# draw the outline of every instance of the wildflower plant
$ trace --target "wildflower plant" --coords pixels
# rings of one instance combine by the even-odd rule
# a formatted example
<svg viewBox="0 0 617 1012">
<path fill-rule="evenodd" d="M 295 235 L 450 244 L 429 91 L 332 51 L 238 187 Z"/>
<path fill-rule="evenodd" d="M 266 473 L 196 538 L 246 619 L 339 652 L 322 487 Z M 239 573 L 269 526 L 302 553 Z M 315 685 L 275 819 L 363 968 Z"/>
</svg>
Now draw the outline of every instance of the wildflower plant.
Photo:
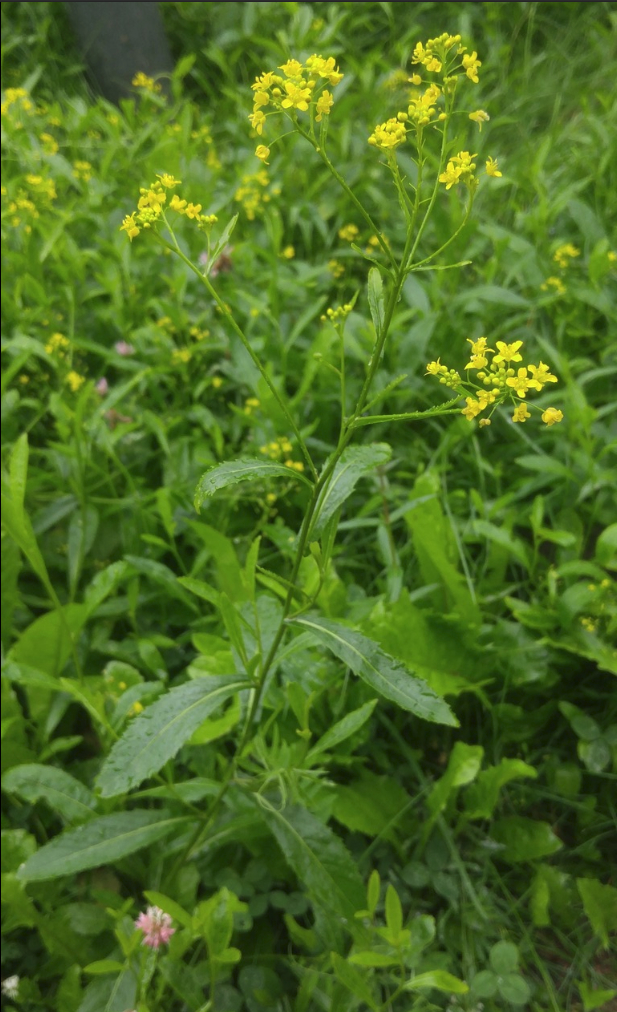
<svg viewBox="0 0 617 1012">
<path fill-rule="evenodd" d="M 388 240 L 374 218 L 332 162 L 327 149 L 328 126 L 335 107 L 335 92 L 344 75 L 333 57 L 291 58 L 276 70 L 265 70 L 252 85 L 253 108 L 248 121 L 258 140 L 256 157 L 267 165 L 291 129 L 312 147 L 370 230 L 371 241 L 364 251 L 356 243 L 360 229 L 352 222 L 341 227 L 338 237 L 369 263 L 367 300 L 374 340 L 359 390 L 350 398 L 347 382 L 346 322 L 357 300 L 327 309 L 321 320 L 335 331 L 339 352 L 337 364 L 327 363 L 339 380 L 340 424 L 337 446 L 326 460 L 316 458 L 290 400 L 275 377 L 271 363 L 262 360 L 230 308 L 212 283 L 212 266 L 229 242 L 236 218 L 213 240 L 215 217 L 182 188 L 182 182 L 165 172 L 140 192 L 137 208 L 126 217 L 121 227 L 132 242 L 144 232 L 174 254 L 195 274 L 245 349 L 284 420 L 287 433 L 262 444 L 257 457 L 226 461 L 207 470 L 196 489 L 195 504 L 198 509 L 219 490 L 242 481 L 264 482 L 292 476 L 305 490 L 304 518 L 294 540 L 289 572 L 276 585 L 280 599 L 272 634 L 250 659 L 226 615 L 225 622 L 243 664 L 242 676 L 251 690 L 238 743 L 206 820 L 191 839 L 187 854 L 202 844 L 253 735 L 265 692 L 279 664 L 279 654 L 294 632 L 309 632 L 379 693 L 426 720 L 455 725 L 454 713 L 428 685 L 400 668 L 375 643 L 322 616 L 315 610 L 329 570 L 340 509 L 361 473 L 387 461 L 391 450 L 384 444 L 354 444 L 361 429 L 383 422 L 408 423 L 460 412 L 457 402 L 466 397 L 465 417 L 470 419 L 509 400 L 515 404 L 514 422 L 528 418 L 526 394 L 557 381 L 545 364 L 523 366 L 518 343 L 497 342 L 491 350 L 485 337 L 472 341 L 466 380 L 455 370 L 433 361 L 426 369 L 455 395 L 444 403 L 423 411 L 378 415 L 373 409 L 391 390 L 375 392 L 373 383 L 391 332 L 394 313 L 406 278 L 413 273 L 430 270 L 463 229 L 469 219 L 480 182 L 478 154 L 458 149 L 460 106 L 480 129 L 489 116 L 484 110 L 473 110 L 472 92 L 478 83 L 481 61 L 461 43 L 461 36 L 444 34 L 414 48 L 408 107 L 376 126 L 367 140 L 381 159 L 405 223 L 404 241 L 397 247 Z M 426 249 L 427 228 L 436 206 L 453 189 L 466 193 L 466 204 L 451 235 L 435 249 Z M 206 236 L 208 251 L 196 265 L 185 252 L 176 231 L 183 219 Z M 119 741 L 100 780 L 106 790 L 116 779 L 111 770 L 125 745 Z M 309 557 L 320 574 L 314 588 L 308 591 L 301 580 Z M 415 172 L 410 177 L 402 173 L 397 155 L 404 145 L 411 155 Z M 502 176 L 495 158 L 484 157 L 487 182 Z M 561 411 L 547 407 L 542 416 L 548 426 L 561 419 Z M 259 411 L 259 399 L 248 398 L 243 413 L 250 416 Z M 134 720 L 127 736 L 138 734 L 147 714 Z M 259 565 L 259 541 L 255 542 L 251 565 Z M 462 264 L 439 264 L 454 269 Z"/>
</svg>

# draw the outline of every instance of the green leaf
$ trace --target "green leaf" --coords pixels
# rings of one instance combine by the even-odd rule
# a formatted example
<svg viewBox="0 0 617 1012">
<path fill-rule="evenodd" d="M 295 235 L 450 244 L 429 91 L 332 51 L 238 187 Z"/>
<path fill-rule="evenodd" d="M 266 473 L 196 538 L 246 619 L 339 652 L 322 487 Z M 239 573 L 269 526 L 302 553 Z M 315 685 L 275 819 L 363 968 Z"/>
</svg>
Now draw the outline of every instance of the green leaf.
<svg viewBox="0 0 617 1012">
<path fill-rule="evenodd" d="M 519 960 L 519 956 L 517 946 L 510 942 L 504 940 L 498 942 L 491 948 L 489 956 L 490 963 L 494 972 L 499 975 L 516 972 Z"/>
<path fill-rule="evenodd" d="M 69 604 L 39 617 L 26 628 L 10 651 L 9 658 L 18 664 L 37 669 L 49 675 L 56 676 L 62 671 L 72 651 L 72 639 L 78 634 L 88 618 L 88 607 L 83 604 Z"/>
<path fill-rule="evenodd" d="M 440 589 L 434 593 L 440 609 L 455 611 L 468 622 L 479 625 L 481 617 L 466 580 L 457 567 L 459 552 L 451 523 L 443 511 L 438 497 L 441 493 L 441 482 L 437 476 L 428 472 L 415 481 L 411 502 L 405 513 L 405 521 L 411 532 L 415 551 L 425 584 L 439 584 Z"/>
<path fill-rule="evenodd" d="M 347 714 L 330 728 L 309 751 L 306 758 L 307 762 L 312 762 L 320 754 L 334 748 L 339 744 L 357 732 L 371 716 L 378 700 L 374 698 L 359 708 Z"/>
<path fill-rule="evenodd" d="M 383 287 L 383 283 L 380 271 L 377 267 L 373 267 L 369 270 L 368 279 L 368 297 L 369 307 L 377 338 L 381 335 L 383 327 L 385 311 Z"/>
<path fill-rule="evenodd" d="M 338 623 L 310 614 L 292 621 L 298 625 L 311 632 L 318 641 L 325 646 L 381 695 L 423 719 L 452 726 L 458 726 L 458 721 L 447 704 L 424 681 L 413 676 L 402 663 L 386 654 L 374 641 Z"/>
<path fill-rule="evenodd" d="M 220 254 L 225 248 L 229 241 L 237 223 L 239 216 L 237 213 L 229 221 L 221 233 L 217 241 L 213 245 L 205 272 L 208 275 Z"/>
<path fill-rule="evenodd" d="M 599 536 L 596 543 L 595 557 L 598 562 L 605 567 L 612 570 L 617 570 L 617 522 L 606 528 Z"/>
<path fill-rule="evenodd" d="M 92 820 L 84 825 L 67 831 L 38 850 L 18 871 L 18 877 L 26 881 L 42 881 L 68 875 L 106 864 L 110 864 L 160 840 L 174 830 L 186 825 L 187 819 L 182 817 L 172 818 L 163 810 L 153 811 L 137 810 L 103 816 Z"/>
<path fill-rule="evenodd" d="M 362 476 L 387 462 L 391 455 L 391 447 L 383 443 L 346 447 L 335 467 L 329 482 L 320 498 L 309 536 L 309 540 L 314 541 L 322 535 L 327 523 L 351 493 Z"/>
<path fill-rule="evenodd" d="M 609 934 L 617 930 L 617 889 L 610 885 L 604 885 L 596 879 L 578 878 L 576 883 L 579 894 L 582 900 L 585 913 L 596 935 L 601 941 L 604 948 L 609 948 Z"/>
<path fill-rule="evenodd" d="M 193 680 L 173 689 L 133 720 L 123 735 L 114 745 L 98 777 L 98 786 L 103 797 L 112 797 L 126 792 L 160 769 L 167 761 L 175 756 L 181 747 L 208 716 L 223 702 L 233 694 L 248 686 L 247 682 L 234 675 Z"/>
<path fill-rule="evenodd" d="M 376 869 L 371 872 L 368 883 L 367 890 L 367 905 L 371 918 L 374 914 L 379 900 L 381 882 L 379 873 Z"/>
<path fill-rule="evenodd" d="M 498 989 L 502 998 L 514 1005 L 526 1005 L 531 995 L 530 989 L 523 977 L 516 973 L 509 973 L 498 979 Z"/>
<path fill-rule="evenodd" d="M 156 891 L 145 891 L 144 895 L 149 904 L 157 906 L 183 926 L 188 928 L 192 928 L 193 919 L 191 915 L 178 903 L 164 894 Z"/>
<path fill-rule="evenodd" d="M 468 819 L 490 819 L 497 804 L 501 788 L 512 780 L 524 777 L 537 778 L 537 772 L 534 768 L 521 760 L 504 758 L 498 765 L 489 768 L 479 773 L 476 783 L 471 785 L 465 796 L 465 813 Z"/>
<path fill-rule="evenodd" d="M 255 458 L 241 458 L 233 461 L 229 461 L 214 466 L 203 474 L 196 488 L 194 502 L 195 507 L 198 512 L 206 499 L 221 489 L 240 482 L 283 477 L 288 479 L 293 478 L 300 480 L 310 486 L 310 482 L 300 473 L 294 469 L 272 461 Z"/>
<path fill-rule="evenodd" d="M 125 970 L 125 964 L 115 960 L 109 959 L 104 959 L 91 962 L 82 969 L 84 973 L 92 975 L 102 975 L 121 972 Z"/>
<path fill-rule="evenodd" d="M 400 965 L 400 959 L 395 955 L 386 955 L 388 954 L 372 951 L 360 951 L 352 954 L 349 958 L 349 962 L 355 965 L 369 967 L 383 967 L 396 966 Z"/>
<path fill-rule="evenodd" d="M 52 810 L 56 811 L 69 822 L 81 821 L 91 818 L 96 806 L 96 799 L 88 788 L 62 769 L 39 764 L 27 764 L 14 767 L 5 774 L 2 780 L 2 790 L 18 795 L 32 804 L 42 799 Z"/>
<path fill-rule="evenodd" d="M 370 1008 L 376 1011 L 379 1007 L 375 1001 L 369 984 L 358 970 L 344 958 L 334 952 L 331 955 L 332 967 L 337 978 L 349 992 Z"/>
<path fill-rule="evenodd" d="M 608 1008 L 608 1003 L 613 997 L 617 996 L 617 989 L 600 989 L 602 990 L 593 989 L 583 981 L 576 981 L 583 1004 L 584 1012 L 592 1012 L 596 1009 Z"/>
<path fill-rule="evenodd" d="M 475 997 L 482 998 L 491 998 L 497 993 L 498 979 L 496 975 L 491 970 L 484 970 L 476 973 L 471 982 L 471 990 Z"/>
<path fill-rule="evenodd" d="M 365 893 L 364 886 L 354 859 L 337 836 L 311 813 L 299 806 L 291 806 L 280 812 L 262 801 L 259 807 L 262 816 L 276 840 L 286 860 L 297 876 L 305 885 L 309 896 L 319 906 L 352 923 L 356 911 L 364 907 Z"/>
<path fill-rule="evenodd" d="M 457 741 L 450 754 L 446 771 L 431 791 L 427 799 L 427 805 L 433 818 L 429 820 L 429 827 L 433 824 L 436 816 L 444 809 L 452 793 L 459 787 L 469 783 L 477 777 L 485 750 L 480 746 L 469 745 L 461 741 Z"/>
<path fill-rule="evenodd" d="M 562 848 L 562 842 L 556 837 L 548 823 L 519 816 L 509 816 L 497 820 L 493 825 L 491 835 L 495 841 L 504 844 L 504 850 L 500 852 L 499 856 L 509 863 L 516 863 L 524 861 L 533 861 L 553 853 Z"/>
<path fill-rule="evenodd" d="M 392 938 L 392 944 L 396 944 L 395 941 L 399 936 L 402 930 L 403 922 L 403 914 L 400 899 L 396 890 L 392 884 L 388 884 L 386 892 L 385 905 L 385 911 L 386 923 L 389 933 Z"/>
<path fill-rule="evenodd" d="M 23 433 L 16 441 L 13 447 L 9 463 L 9 484 L 12 501 L 19 510 L 23 509 L 26 487 L 29 451 L 27 434 Z"/>
<path fill-rule="evenodd" d="M 379 836 L 392 841 L 396 840 L 396 822 L 403 812 L 410 807 L 410 797 L 397 780 L 389 776 L 379 776 L 364 769 L 358 778 L 346 785 L 337 785 L 334 789 L 335 800 L 331 810 L 335 818 L 352 831 L 358 831 L 374 837 Z"/>
<path fill-rule="evenodd" d="M 463 994 L 469 991 L 468 985 L 463 981 L 444 970 L 435 970 L 416 975 L 413 979 L 404 985 L 404 991 L 411 991 L 427 988 L 431 988 L 456 994 Z"/>
</svg>

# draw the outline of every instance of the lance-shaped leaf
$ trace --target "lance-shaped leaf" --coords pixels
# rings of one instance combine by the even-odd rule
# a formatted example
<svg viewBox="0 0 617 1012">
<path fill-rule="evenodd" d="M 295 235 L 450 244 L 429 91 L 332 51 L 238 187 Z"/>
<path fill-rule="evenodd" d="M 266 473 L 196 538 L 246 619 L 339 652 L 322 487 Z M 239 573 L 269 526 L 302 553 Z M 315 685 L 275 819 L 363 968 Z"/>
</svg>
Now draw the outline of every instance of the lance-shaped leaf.
<svg viewBox="0 0 617 1012">
<path fill-rule="evenodd" d="M 242 458 L 232 461 L 227 461 L 211 468 L 203 474 L 196 488 L 194 502 L 195 508 L 199 511 L 205 499 L 211 496 L 220 489 L 239 482 L 281 477 L 298 479 L 309 485 L 311 484 L 303 475 L 293 468 L 271 461 L 252 458 Z"/>
<path fill-rule="evenodd" d="M 344 626 L 316 615 L 309 614 L 294 620 L 295 624 L 312 633 L 316 640 L 326 646 L 353 671 L 381 695 L 423 719 L 452 726 L 458 726 L 458 722 L 447 703 L 431 689 L 427 683 L 416 677 L 399 661 L 386 654 L 373 640 Z"/>
<path fill-rule="evenodd" d="M 91 818 L 96 807 L 96 799 L 88 788 L 64 770 L 54 767 L 35 763 L 16 766 L 9 770 L 2 779 L 2 788 L 9 793 L 15 794 L 32 804 L 42 799 L 51 809 L 57 812 L 69 822 L 83 821 Z"/>
<path fill-rule="evenodd" d="M 336 511 L 348 497 L 361 477 L 389 460 L 392 452 L 390 447 L 382 443 L 346 447 L 335 467 L 331 479 L 320 499 L 309 539 L 314 540 L 320 537 L 327 523 Z"/>
<path fill-rule="evenodd" d="M 233 694 L 250 686 L 247 681 L 236 676 L 198 678 L 173 689 L 133 720 L 123 735 L 114 745 L 99 775 L 98 784 L 102 796 L 109 797 L 124 793 L 158 771 L 169 759 L 173 758 L 198 727 L 218 706 Z"/>
<path fill-rule="evenodd" d="M 84 870 L 112 863 L 160 840 L 174 830 L 186 825 L 187 819 L 183 817 L 171 817 L 163 810 L 155 811 L 138 809 L 132 811 L 99 817 L 75 829 L 70 830 L 57 837 L 33 854 L 18 871 L 18 877 L 27 881 L 41 881 L 74 874 Z"/>
<path fill-rule="evenodd" d="M 290 806 L 281 811 L 263 802 L 258 806 L 262 816 L 277 841 L 286 860 L 299 879 L 304 883 L 308 894 L 319 906 L 352 923 L 356 912 L 365 906 L 365 888 L 355 860 L 332 830 L 301 806 Z"/>
<path fill-rule="evenodd" d="M 378 338 L 382 332 L 385 312 L 383 286 L 382 278 L 379 270 L 376 266 L 370 269 L 368 279 L 368 298 L 370 311 L 376 334 Z"/>
<path fill-rule="evenodd" d="M 318 755 L 332 749 L 358 731 L 370 717 L 377 703 L 375 698 L 357 709 L 347 714 L 330 728 L 310 750 L 306 757 L 309 762 L 314 761 Z"/>
</svg>

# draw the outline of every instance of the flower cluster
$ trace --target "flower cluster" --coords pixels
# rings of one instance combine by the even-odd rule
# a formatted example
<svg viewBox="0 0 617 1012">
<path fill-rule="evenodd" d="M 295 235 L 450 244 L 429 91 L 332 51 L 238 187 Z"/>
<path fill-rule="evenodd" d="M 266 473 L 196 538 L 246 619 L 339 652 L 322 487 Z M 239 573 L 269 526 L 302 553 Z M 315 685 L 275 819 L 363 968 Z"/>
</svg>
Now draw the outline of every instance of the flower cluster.
<svg viewBox="0 0 617 1012">
<path fill-rule="evenodd" d="M 26 112 L 32 111 L 33 107 L 28 91 L 23 88 L 7 88 L 4 96 L 4 100 L 1 105 L 0 110 L 2 116 L 7 116 L 12 105 L 19 103 L 19 107 Z"/>
<path fill-rule="evenodd" d="M 266 170 L 262 169 L 254 174 L 247 174 L 242 177 L 240 185 L 233 198 L 241 204 L 249 220 L 254 220 L 257 214 L 261 209 L 263 204 L 269 203 L 272 195 L 276 195 L 281 191 L 274 189 L 271 193 L 266 190 L 270 181 Z"/>
<path fill-rule="evenodd" d="M 74 163 L 73 168 L 73 177 L 79 180 L 86 182 L 92 178 L 92 166 L 88 161 L 79 160 Z"/>
<path fill-rule="evenodd" d="M 440 363 L 439 359 L 427 365 L 427 374 L 436 376 L 442 384 L 457 390 L 461 394 L 469 391 L 473 396 L 466 396 L 466 404 L 461 413 L 470 421 L 492 406 L 496 407 L 509 399 L 514 406 L 513 421 L 519 423 L 526 421 L 531 416 L 527 406 L 526 397 L 529 391 L 541 392 L 546 384 L 558 382 L 557 377 L 551 374 L 549 366 L 541 362 L 537 365 L 517 365 L 523 361 L 520 352 L 523 342 L 518 340 L 510 344 L 500 341 L 496 342 L 496 350 L 487 347 L 487 337 L 481 337 L 474 341 L 467 339 L 471 346 L 470 360 L 465 367 L 468 376 L 464 383 L 457 372 Z M 542 421 L 550 426 L 563 420 L 563 412 L 550 406 L 542 412 Z M 480 420 L 480 425 L 490 425 L 490 418 L 485 417 Z M 469 376 L 470 372 L 475 372 L 475 378 L 481 385 L 476 384 L 474 378 Z"/>
<path fill-rule="evenodd" d="M 335 325 L 344 322 L 349 314 L 352 310 L 352 305 L 348 303 L 334 309 L 329 307 L 320 318 L 322 322 L 328 321 Z"/>
<path fill-rule="evenodd" d="M 131 83 L 136 88 L 142 89 L 142 91 L 153 94 L 157 94 L 161 92 L 161 85 L 158 83 L 151 77 L 142 72 L 137 72 L 134 76 Z"/>
<path fill-rule="evenodd" d="M 55 355 L 60 358 L 65 358 L 69 347 L 70 347 L 70 341 L 62 334 L 58 332 L 52 334 L 45 345 L 46 354 Z"/>
<path fill-rule="evenodd" d="M 273 460 L 279 460 L 284 456 L 288 456 L 292 453 L 293 447 L 290 441 L 287 437 L 277 437 L 276 439 L 267 444 L 263 445 L 259 448 L 261 453 Z"/>
<path fill-rule="evenodd" d="M 565 243 L 567 244 L 560 245 L 555 251 L 553 258 L 560 268 L 564 269 L 568 267 L 572 259 L 580 256 L 580 250 L 570 243 Z"/>
<path fill-rule="evenodd" d="M 140 195 L 137 210 L 128 215 L 124 219 L 120 229 L 126 231 L 130 240 L 136 237 L 142 229 L 147 229 L 157 224 L 164 216 L 164 210 L 168 197 L 168 191 L 172 190 L 183 182 L 166 173 L 157 175 L 157 180 L 147 188 L 140 188 Z M 217 218 L 213 215 L 201 215 L 202 205 L 189 202 L 173 193 L 169 202 L 168 209 L 197 222 L 199 226 L 209 228 L 216 222 Z"/>
<path fill-rule="evenodd" d="M 292 58 L 277 69 L 283 71 L 283 76 L 272 72 L 263 72 L 251 87 L 254 93 L 253 102 L 253 111 L 249 117 L 250 123 L 257 134 L 262 137 L 268 113 L 263 110 L 271 106 L 273 112 L 285 112 L 293 117 L 298 112 L 309 112 L 316 122 L 321 122 L 324 116 L 328 116 L 334 101 L 331 92 L 324 87 L 327 83 L 334 88 L 342 79 L 343 75 L 336 66 L 334 57 L 324 58 L 315 54 L 302 63 Z M 260 144 L 256 151 L 257 156 L 265 162 L 271 150 L 266 145 Z"/>
<path fill-rule="evenodd" d="M 136 928 L 144 933 L 142 944 L 156 950 L 163 944 L 167 944 L 176 930 L 171 927 L 172 921 L 171 917 L 157 906 L 148 906 L 146 913 L 142 912 L 134 923 Z"/>
<path fill-rule="evenodd" d="M 442 123 L 449 119 L 458 78 L 465 77 L 478 84 L 478 68 L 482 65 L 475 51 L 467 54 L 466 47 L 461 45 L 461 36 L 444 33 L 425 44 L 421 42 L 416 43 L 411 62 L 431 74 L 440 74 L 440 84 L 433 82 L 422 90 L 423 76 L 416 72 L 407 80 L 413 87 L 409 97 L 407 111 L 401 111 L 376 127 L 368 139 L 369 144 L 389 154 L 406 140 L 410 133 L 419 142 L 422 129 L 430 125 Z M 445 183 L 448 189 L 460 181 L 470 184 L 474 182 L 472 160 L 476 156 L 464 151 L 450 158 L 446 169 L 440 176 L 440 181 Z M 469 118 L 480 127 L 491 118 L 485 110 L 479 109 L 469 113 Z M 500 176 L 496 161 L 489 158 L 486 164 L 487 175 Z M 466 155 L 468 162 L 461 161 Z"/>
</svg>

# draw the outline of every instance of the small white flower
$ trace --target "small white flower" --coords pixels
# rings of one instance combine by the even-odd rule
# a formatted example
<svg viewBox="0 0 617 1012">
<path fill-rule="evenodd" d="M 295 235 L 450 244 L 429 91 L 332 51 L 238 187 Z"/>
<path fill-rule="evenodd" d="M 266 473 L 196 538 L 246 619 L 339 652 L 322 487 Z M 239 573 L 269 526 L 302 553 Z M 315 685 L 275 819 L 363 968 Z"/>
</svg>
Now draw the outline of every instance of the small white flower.
<svg viewBox="0 0 617 1012">
<path fill-rule="evenodd" d="M 12 975 L 1 982 L 1 990 L 4 995 L 12 999 L 16 999 L 18 997 L 20 978 L 16 975 Z"/>
</svg>

